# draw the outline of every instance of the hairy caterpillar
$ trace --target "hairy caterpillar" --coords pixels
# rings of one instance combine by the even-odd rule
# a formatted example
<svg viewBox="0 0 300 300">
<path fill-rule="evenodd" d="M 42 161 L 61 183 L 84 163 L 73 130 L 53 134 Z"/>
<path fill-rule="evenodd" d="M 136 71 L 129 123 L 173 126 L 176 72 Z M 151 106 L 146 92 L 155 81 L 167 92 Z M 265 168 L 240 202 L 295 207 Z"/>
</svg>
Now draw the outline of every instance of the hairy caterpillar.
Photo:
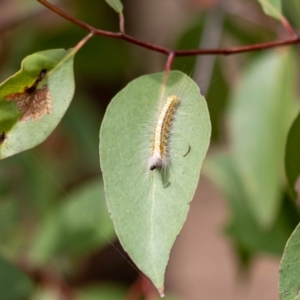
<svg viewBox="0 0 300 300">
<path fill-rule="evenodd" d="M 168 163 L 168 152 L 167 145 L 168 147 L 169 134 L 170 128 L 172 124 L 172 120 L 177 107 L 180 101 L 178 97 L 174 95 L 168 97 L 166 102 L 159 114 L 155 127 L 153 137 L 151 155 L 149 159 L 149 169 L 153 170 L 158 167 L 166 167 Z"/>
</svg>

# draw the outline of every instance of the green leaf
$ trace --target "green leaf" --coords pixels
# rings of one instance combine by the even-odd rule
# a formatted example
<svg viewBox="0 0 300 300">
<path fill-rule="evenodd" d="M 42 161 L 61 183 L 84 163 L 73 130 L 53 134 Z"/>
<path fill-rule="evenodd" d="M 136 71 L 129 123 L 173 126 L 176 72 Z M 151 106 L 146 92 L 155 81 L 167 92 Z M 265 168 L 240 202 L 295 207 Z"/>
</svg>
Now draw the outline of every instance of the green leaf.
<svg viewBox="0 0 300 300">
<path fill-rule="evenodd" d="M 260 224 L 267 227 L 271 226 L 276 217 L 280 205 L 282 182 L 281 184 L 283 166 L 284 150 L 284 141 L 295 110 L 295 68 L 294 57 L 290 51 L 274 51 L 263 55 L 252 64 L 250 68 L 247 68 L 231 100 L 231 105 L 229 113 L 233 153 L 237 166 L 245 184 L 249 207 Z"/>
<path fill-rule="evenodd" d="M 287 240 L 298 222 L 299 222 L 299 216 L 295 208 L 291 203 L 290 199 L 286 199 L 280 211 L 280 214 L 273 226 L 267 229 L 261 228 L 253 216 L 249 207 L 246 190 L 246 185 L 239 173 L 232 155 L 228 154 L 219 154 L 210 158 L 205 164 L 204 172 L 210 177 L 220 189 L 223 194 L 228 204 L 230 211 L 230 220 L 226 227 L 226 232 L 230 237 L 234 244 L 237 250 L 243 253 L 247 253 L 252 256 L 261 253 L 268 253 L 277 255 L 281 255 Z"/>
<path fill-rule="evenodd" d="M 281 20 L 283 16 L 282 13 L 282 7 L 281 0 L 258 0 L 258 1 L 261 5 L 263 9 L 264 13 L 276 19 Z"/>
<path fill-rule="evenodd" d="M 291 195 L 294 200 L 298 199 L 297 198 L 296 184 L 300 174 L 300 138 L 299 140 L 300 132 L 300 113 L 292 125 L 288 135 L 285 153 L 285 170 L 288 184 Z"/>
<path fill-rule="evenodd" d="M 33 285 L 30 279 L 22 272 L 16 267 L 2 257 L 0 255 L 0 300 L 14 300 L 23 299 L 29 295 L 33 289 Z"/>
<path fill-rule="evenodd" d="M 282 259 L 280 268 L 279 279 L 279 284 L 280 300 L 293 300 L 300 299 L 299 292 L 300 280 L 299 276 L 300 262 L 300 251 L 299 253 L 300 245 L 300 226 L 299 224 L 291 236 L 286 246 Z"/>
<path fill-rule="evenodd" d="M 45 140 L 57 126 L 63 116 L 69 105 L 73 96 L 74 91 L 73 62 L 74 53 L 70 50 L 58 49 L 39 52 L 26 57 L 23 61 L 21 66 L 21 70 L 0 85 L 0 158 L 2 159 L 31 148 L 39 144 Z"/>
<path fill-rule="evenodd" d="M 162 295 L 164 287 L 164 274 L 172 246 L 184 223 L 189 209 L 189 204 L 197 187 L 201 166 L 209 144 L 211 129 L 209 115 L 205 99 L 200 95 L 198 86 L 188 77 L 179 71 L 173 71 L 169 73 L 166 85 L 162 85 L 164 74 L 160 73 L 144 76 L 133 81 L 118 94 L 111 102 L 106 112 L 100 131 L 100 160 L 103 173 L 107 204 L 118 236 L 123 246 L 140 270 L 149 277 Z M 176 110 L 167 145 L 170 166 L 164 171 L 159 168 L 149 171 L 148 162 L 151 152 L 154 129 L 160 108 L 171 94 L 179 97 L 180 102 Z"/>
<path fill-rule="evenodd" d="M 119 0 L 105 0 L 117 13 L 121 13 L 123 10 L 123 6 L 121 1 Z"/>
<path fill-rule="evenodd" d="M 109 217 L 106 206 L 104 195 L 103 184 L 101 180 L 97 179 L 82 185 L 70 193 L 67 198 L 62 200 L 63 203 L 51 210 L 45 218 L 40 228 L 31 252 L 31 256 L 34 261 L 39 264 L 43 264 L 57 255 L 67 254 L 68 256 L 73 255 L 79 255 L 103 246 L 108 244 L 115 236 L 112 223 Z"/>
</svg>

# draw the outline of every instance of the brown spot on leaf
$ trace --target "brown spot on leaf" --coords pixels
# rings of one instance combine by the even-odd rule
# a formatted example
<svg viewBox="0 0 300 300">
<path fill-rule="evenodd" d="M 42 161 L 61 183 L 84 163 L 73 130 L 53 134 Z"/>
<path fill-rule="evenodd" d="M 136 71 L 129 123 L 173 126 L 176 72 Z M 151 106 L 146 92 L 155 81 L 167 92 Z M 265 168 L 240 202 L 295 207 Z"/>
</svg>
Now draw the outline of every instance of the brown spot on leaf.
<svg viewBox="0 0 300 300">
<path fill-rule="evenodd" d="M 16 93 L 8 95 L 4 98 L 7 101 L 15 101 L 18 108 L 22 114 L 20 121 L 33 120 L 39 120 L 43 115 L 47 114 L 51 114 L 52 110 L 52 102 L 50 92 L 47 86 L 45 84 L 41 89 L 37 89 L 33 92 L 28 93 L 27 91 L 20 93 Z"/>
<path fill-rule="evenodd" d="M 46 69 L 42 69 L 39 74 L 37 78 L 34 82 L 30 87 L 25 86 L 24 92 L 20 93 L 16 93 L 10 94 L 4 97 L 4 100 L 9 101 L 15 101 L 18 108 L 22 115 L 20 121 L 32 120 L 39 120 L 43 115 L 47 114 L 51 114 L 52 110 L 52 102 L 50 92 L 46 84 L 41 89 L 37 89 L 37 85 L 41 82 L 46 75 L 47 71 Z"/>
<path fill-rule="evenodd" d="M 1 144 L 5 141 L 6 137 L 5 131 L 4 133 L 3 131 L 0 135 L 0 144 Z"/>
</svg>

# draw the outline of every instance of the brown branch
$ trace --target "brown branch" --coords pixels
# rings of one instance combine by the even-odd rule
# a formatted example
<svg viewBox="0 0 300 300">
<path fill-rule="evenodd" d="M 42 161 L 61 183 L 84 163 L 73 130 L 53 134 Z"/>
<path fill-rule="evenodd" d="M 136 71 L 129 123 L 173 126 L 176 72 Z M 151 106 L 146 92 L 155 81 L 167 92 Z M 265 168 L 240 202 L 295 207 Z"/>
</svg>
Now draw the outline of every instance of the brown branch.
<svg viewBox="0 0 300 300">
<path fill-rule="evenodd" d="M 284 46 L 300 43 L 300 36 L 295 36 L 291 38 L 284 40 L 280 40 L 269 42 L 229 48 L 207 49 L 176 50 L 168 49 L 168 48 L 153 44 L 142 41 L 126 34 L 122 32 L 111 32 L 98 29 L 78 19 L 73 17 L 52 4 L 51 4 L 45 0 L 36 0 L 52 11 L 59 15 L 65 19 L 82 28 L 89 31 L 95 35 L 105 36 L 117 39 L 120 39 L 139 46 L 145 48 L 167 55 L 173 54 L 174 57 L 192 56 L 199 55 L 228 55 L 241 53 Z"/>
<path fill-rule="evenodd" d="M 259 50 L 267 49 L 294 44 L 296 44 L 300 43 L 300 36 L 299 36 L 292 38 L 288 39 L 262 43 L 243 46 L 237 47 L 228 48 L 210 49 L 206 49 L 184 50 L 180 50 L 174 51 L 174 54 L 178 57 L 196 55 L 228 55 L 241 53 L 254 51 Z"/>
</svg>

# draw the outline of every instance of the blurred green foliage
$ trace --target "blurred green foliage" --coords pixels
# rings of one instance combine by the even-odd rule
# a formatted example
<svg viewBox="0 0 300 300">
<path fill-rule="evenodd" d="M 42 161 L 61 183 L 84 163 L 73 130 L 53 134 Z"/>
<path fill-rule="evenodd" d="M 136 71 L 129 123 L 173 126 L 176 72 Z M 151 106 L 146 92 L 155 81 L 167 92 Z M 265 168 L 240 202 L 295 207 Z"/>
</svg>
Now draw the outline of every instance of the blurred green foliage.
<svg viewBox="0 0 300 300">
<path fill-rule="evenodd" d="M 1 299 L 5 300 L 9 300 L 22 299 L 26 296 L 33 291 L 33 284 L 29 278 L 15 266 L 6 260 L 0 257 L 0 283 Z"/>
</svg>

